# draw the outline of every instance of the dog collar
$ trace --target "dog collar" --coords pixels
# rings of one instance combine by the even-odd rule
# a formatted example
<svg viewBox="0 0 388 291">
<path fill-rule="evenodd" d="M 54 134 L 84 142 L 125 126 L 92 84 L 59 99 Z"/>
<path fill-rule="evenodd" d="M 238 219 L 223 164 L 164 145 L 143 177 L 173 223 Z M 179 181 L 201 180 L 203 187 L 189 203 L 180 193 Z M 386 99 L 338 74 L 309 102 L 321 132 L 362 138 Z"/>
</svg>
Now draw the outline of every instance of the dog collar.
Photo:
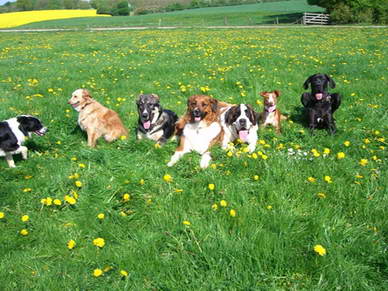
<svg viewBox="0 0 388 291">
<path fill-rule="evenodd" d="M 265 111 L 269 113 L 271 113 L 275 111 L 276 109 L 276 105 L 272 105 L 274 106 L 266 107 L 265 106 Z"/>
</svg>

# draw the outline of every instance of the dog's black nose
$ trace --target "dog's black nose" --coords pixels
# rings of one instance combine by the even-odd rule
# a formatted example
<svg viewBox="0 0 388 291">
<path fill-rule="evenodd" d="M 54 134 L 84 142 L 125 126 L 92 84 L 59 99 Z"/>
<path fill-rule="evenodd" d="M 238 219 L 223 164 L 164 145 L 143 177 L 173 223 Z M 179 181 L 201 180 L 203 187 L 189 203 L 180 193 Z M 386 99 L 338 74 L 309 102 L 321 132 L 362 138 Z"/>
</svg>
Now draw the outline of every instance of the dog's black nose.
<svg viewBox="0 0 388 291">
<path fill-rule="evenodd" d="M 200 116 L 201 112 L 200 110 L 196 108 L 196 109 L 193 110 L 194 117 L 195 116 Z"/>
<path fill-rule="evenodd" d="M 240 126 L 246 126 L 247 124 L 247 120 L 245 119 L 240 119 L 239 122 Z"/>
<path fill-rule="evenodd" d="M 141 116 L 143 117 L 141 118 L 147 119 L 149 115 L 148 114 L 147 112 L 143 112 Z"/>
</svg>

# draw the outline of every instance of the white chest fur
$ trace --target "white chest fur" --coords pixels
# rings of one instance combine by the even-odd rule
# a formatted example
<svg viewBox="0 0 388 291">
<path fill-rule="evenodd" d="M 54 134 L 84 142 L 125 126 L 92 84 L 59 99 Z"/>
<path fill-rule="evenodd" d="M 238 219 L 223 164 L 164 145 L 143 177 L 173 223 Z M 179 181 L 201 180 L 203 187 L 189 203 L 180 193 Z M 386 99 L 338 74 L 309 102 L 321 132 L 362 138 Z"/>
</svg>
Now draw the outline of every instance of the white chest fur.
<svg viewBox="0 0 388 291">
<path fill-rule="evenodd" d="M 208 126 L 203 120 L 198 123 L 194 123 L 186 124 L 184 129 L 183 134 L 185 138 L 185 148 L 189 148 L 201 154 L 207 151 L 211 142 L 219 135 L 221 131 L 221 125 L 217 122 L 213 122 Z"/>
<path fill-rule="evenodd" d="M 264 117 L 264 125 L 274 125 L 276 120 L 276 111 L 271 111 L 273 112 L 265 112 Z"/>
</svg>

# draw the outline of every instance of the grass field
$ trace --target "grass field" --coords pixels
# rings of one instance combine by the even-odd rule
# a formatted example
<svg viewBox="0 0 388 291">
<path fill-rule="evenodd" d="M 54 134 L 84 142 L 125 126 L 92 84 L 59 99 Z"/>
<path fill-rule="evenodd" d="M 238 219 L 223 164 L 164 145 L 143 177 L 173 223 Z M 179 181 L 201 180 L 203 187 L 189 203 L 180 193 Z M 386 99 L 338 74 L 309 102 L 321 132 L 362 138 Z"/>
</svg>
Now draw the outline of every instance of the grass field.
<svg viewBox="0 0 388 291">
<path fill-rule="evenodd" d="M 167 13 L 162 13 L 128 17 L 110 17 L 102 19 L 97 17 L 93 18 L 83 18 L 37 22 L 17 27 L 20 28 L 29 28 L 33 29 L 40 28 L 73 28 L 80 29 L 94 27 L 148 26 L 196 26 L 235 25 L 243 25 L 274 24 L 277 18 L 280 23 L 293 23 L 301 17 L 303 12 L 321 12 L 324 10 L 320 7 L 307 5 L 307 0 L 290 0 L 292 1 L 275 2 L 271 2 L 248 5 L 222 7 L 193 9 Z"/>
<path fill-rule="evenodd" d="M 290 28 L 250 30 L 178 30 L 158 31 L 3 34 L 0 40 L 0 64 L 3 69 L 0 78 L 0 120 L 20 114 L 38 115 L 51 130 L 46 136 L 29 140 L 30 157 L 27 162 L 15 157 L 17 168 L 9 169 L 1 159 L 0 192 L 0 280 L 2 290 L 108 290 L 140 290 L 144 289 L 169 290 L 383 290 L 387 284 L 387 123 L 387 29 L 307 29 Z M 136 113 L 135 100 L 140 92 L 160 94 L 163 105 L 181 115 L 185 112 L 187 96 L 203 92 L 228 102 L 253 104 L 257 111 L 262 111 L 259 91 L 281 89 L 280 109 L 290 117 L 283 125 L 283 135 L 276 135 L 272 129 L 260 130 L 257 151 L 249 156 L 239 144 L 230 154 L 216 147 L 212 150 L 213 163 L 207 170 L 200 170 L 198 154 L 188 154 L 171 169 L 165 166 L 177 145 L 172 139 L 164 148 L 156 148 L 152 142 L 135 140 Z M 97 100 L 117 111 L 130 131 L 129 137 L 109 145 L 101 141 L 96 149 L 87 148 L 85 135 L 77 128 L 77 113 L 66 103 L 72 91 L 80 87 L 88 88 Z M 311 136 L 304 126 L 300 101 L 303 81 L 315 72 L 329 73 L 335 80 L 338 88 L 331 90 L 343 94 L 343 105 L 335 114 L 339 131 L 332 137 L 322 130 Z"/>
</svg>

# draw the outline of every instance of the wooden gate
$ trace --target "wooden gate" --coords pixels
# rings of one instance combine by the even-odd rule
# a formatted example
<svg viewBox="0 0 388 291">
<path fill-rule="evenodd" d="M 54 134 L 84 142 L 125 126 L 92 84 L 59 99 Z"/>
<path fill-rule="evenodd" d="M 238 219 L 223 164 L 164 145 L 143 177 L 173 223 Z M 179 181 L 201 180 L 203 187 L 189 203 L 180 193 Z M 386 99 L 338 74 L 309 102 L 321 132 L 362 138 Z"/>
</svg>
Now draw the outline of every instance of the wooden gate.
<svg viewBox="0 0 388 291">
<path fill-rule="evenodd" d="M 302 23 L 302 24 L 306 25 L 309 24 L 313 24 L 317 25 L 318 24 L 323 25 L 327 25 L 329 22 L 329 14 L 323 14 L 313 13 L 309 13 L 305 12 L 303 16 Z"/>
</svg>

